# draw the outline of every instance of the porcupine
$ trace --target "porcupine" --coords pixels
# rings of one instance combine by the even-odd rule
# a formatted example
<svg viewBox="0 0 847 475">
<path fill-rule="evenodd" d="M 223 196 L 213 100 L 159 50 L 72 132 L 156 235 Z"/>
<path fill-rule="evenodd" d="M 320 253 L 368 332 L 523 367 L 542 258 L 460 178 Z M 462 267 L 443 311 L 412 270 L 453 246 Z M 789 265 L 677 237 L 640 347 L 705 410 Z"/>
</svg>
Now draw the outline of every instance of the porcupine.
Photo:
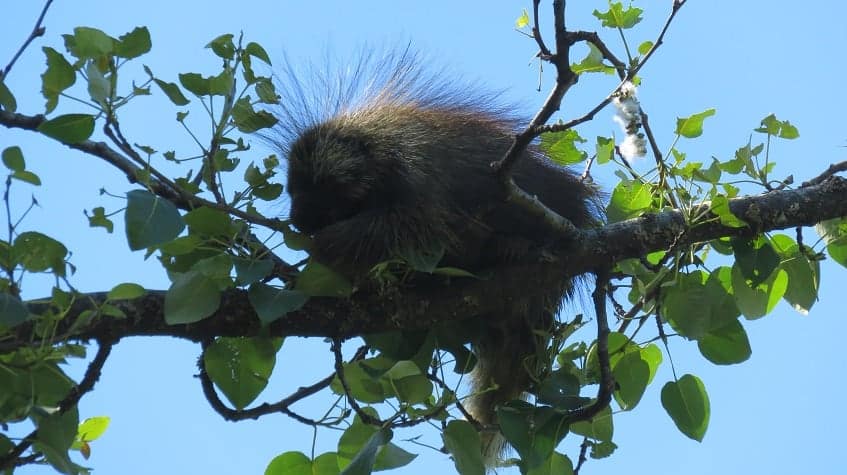
<svg viewBox="0 0 847 475">
<path fill-rule="evenodd" d="M 498 103 L 496 95 L 481 93 L 473 86 L 460 87 L 435 73 L 425 74 L 414 56 L 407 51 L 378 58 L 366 54 L 347 76 L 318 75 L 319 97 L 313 98 L 289 65 L 282 104 L 278 116 L 280 123 L 275 141 L 287 157 L 287 191 L 291 199 L 290 220 L 299 230 L 312 236 L 311 257 L 360 282 L 377 263 L 413 253 L 444 249 L 442 263 L 472 271 L 496 271 L 498 267 L 528 256 L 530 251 L 548 243 L 552 231 L 519 206 L 505 201 L 504 187 L 493 174 L 491 164 L 506 153 L 521 122 Z M 540 364 L 536 356 L 546 348 L 554 318 L 563 300 L 573 293 L 573 277 L 559 274 L 547 277 L 543 295 L 530 297 L 516 295 L 500 313 L 484 316 L 484 331 L 471 343 L 478 360 L 472 374 L 472 396 L 466 408 L 484 426 L 496 424 L 496 406 L 521 396 L 532 384 L 531 372 Z M 517 162 L 512 174 L 517 185 L 578 227 L 591 227 L 599 223 L 598 190 L 571 172 L 553 164 L 532 145 Z M 491 430 L 481 432 L 485 461 L 490 467 L 504 450 L 504 439 Z M 536 273 L 532 265 L 523 267 L 527 273 Z"/>
</svg>

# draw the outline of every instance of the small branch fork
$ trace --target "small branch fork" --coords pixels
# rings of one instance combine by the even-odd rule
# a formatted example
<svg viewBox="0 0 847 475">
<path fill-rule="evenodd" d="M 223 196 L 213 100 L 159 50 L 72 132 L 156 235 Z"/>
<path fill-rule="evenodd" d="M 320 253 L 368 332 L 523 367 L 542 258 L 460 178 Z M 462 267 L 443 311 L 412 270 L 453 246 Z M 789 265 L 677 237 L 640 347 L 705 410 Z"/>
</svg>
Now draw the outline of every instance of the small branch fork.
<svg viewBox="0 0 847 475">
<path fill-rule="evenodd" d="M 74 144 L 65 144 L 69 147 L 97 157 L 107 162 L 122 172 L 130 183 L 140 183 L 149 188 L 151 192 L 174 203 L 178 208 L 188 211 L 203 206 L 218 209 L 253 224 L 265 227 L 273 231 L 284 231 L 285 223 L 279 219 L 267 218 L 251 214 L 226 204 L 217 187 L 212 186 L 211 191 L 215 198 L 215 203 L 187 193 L 174 182 L 156 169 L 150 166 L 135 150 L 124 136 L 115 117 L 108 112 L 103 130 L 104 133 L 123 155 L 103 142 L 86 141 Z M 15 63 L 36 38 L 43 36 L 46 30 L 42 23 L 53 0 L 47 0 L 30 34 L 9 62 L 0 72 L 0 80 L 4 79 L 12 69 Z M 0 110 L 0 124 L 10 128 L 18 128 L 38 132 L 38 126 L 47 119 L 42 115 L 28 116 Z M 245 239 L 275 261 L 275 270 L 282 280 L 297 272 L 296 267 L 287 263 L 277 256 L 259 240 L 253 240 L 248 235 Z M 145 171 L 154 178 L 147 177 L 143 181 L 138 178 L 146 175 Z M 218 144 L 213 144 L 213 151 Z"/>
<path fill-rule="evenodd" d="M 83 396 L 93 389 L 101 374 L 102 369 L 110 354 L 114 343 L 106 340 L 101 340 L 96 354 L 86 370 L 85 375 L 78 385 L 72 388 L 66 396 L 58 403 L 57 412 L 62 414 L 75 407 Z M 0 471 L 4 471 L 35 460 L 30 457 L 20 457 L 38 439 L 38 428 L 26 436 L 9 451 L 4 454 L 0 455 Z"/>
<path fill-rule="evenodd" d="M 7 77 L 16 62 L 33 41 L 37 38 L 43 36 L 46 31 L 46 27 L 41 26 L 48 10 L 54 0 L 47 0 L 41 12 L 31 33 L 18 50 L 13 56 L 9 63 L 0 72 L 0 81 Z"/>
<path fill-rule="evenodd" d="M 264 403 L 253 408 L 240 410 L 230 408 L 220 399 L 206 370 L 202 355 L 198 360 L 199 377 L 204 395 L 214 410 L 226 420 L 231 421 L 237 421 L 249 419 L 255 420 L 266 415 L 276 413 L 282 413 L 304 424 L 316 427 L 325 424 L 321 421 L 305 417 L 291 410 L 290 406 L 299 401 L 316 393 L 329 386 L 335 376 L 335 372 L 311 385 L 297 389 L 294 393 L 274 403 Z M 367 352 L 367 347 L 363 346 L 357 350 L 350 362 L 364 358 Z M 211 340 L 207 340 L 201 344 L 204 353 L 211 343 Z"/>
<path fill-rule="evenodd" d="M 539 29 L 539 12 L 540 0 L 534 0 L 532 36 L 539 48 L 538 57 L 554 65 L 556 69 L 556 83 L 541 108 L 524 130 L 516 134 L 511 145 L 500 161 L 492 163 L 493 171 L 504 186 L 507 200 L 521 204 L 527 211 L 544 221 L 561 235 L 572 237 L 580 232 L 573 224 L 545 206 L 538 200 L 521 189 L 511 178 L 511 173 L 515 165 L 534 139 L 543 133 L 565 131 L 590 120 L 601 110 L 606 107 L 619 92 L 624 83 L 630 82 L 663 42 L 666 33 L 677 12 L 685 4 L 687 0 L 675 0 L 670 14 L 652 47 L 637 64 L 628 69 L 625 63 L 615 56 L 599 37 L 596 32 L 576 31 L 568 31 L 565 22 L 565 0 L 553 0 L 553 10 L 556 52 L 550 51 Z M 560 109 L 562 101 L 566 94 L 577 82 L 579 77 L 570 67 L 570 50 L 573 45 L 580 41 L 591 42 L 616 69 L 621 82 L 605 99 L 583 116 L 561 124 L 546 125 L 553 114 Z"/>
</svg>

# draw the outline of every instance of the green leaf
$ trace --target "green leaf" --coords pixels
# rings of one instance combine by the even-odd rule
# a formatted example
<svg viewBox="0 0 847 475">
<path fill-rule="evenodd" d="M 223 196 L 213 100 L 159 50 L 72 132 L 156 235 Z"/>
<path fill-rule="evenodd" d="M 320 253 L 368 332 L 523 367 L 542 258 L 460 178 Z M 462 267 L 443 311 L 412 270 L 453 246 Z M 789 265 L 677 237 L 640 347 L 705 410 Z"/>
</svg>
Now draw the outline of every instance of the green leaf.
<svg viewBox="0 0 847 475">
<path fill-rule="evenodd" d="M 231 92 L 233 83 L 232 70 L 228 69 L 224 69 L 219 75 L 205 78 L 197 73 L 184 73 L 179 75 L 179 82 L 194 95 L 201 96 L 226 96 Z"/>
<path fill-rule="evenodd" d="M 238 230 L 234 224 L 230 215 L 222 211 L 204 206 L 192 210 L 184 215 L 183 219 L 188 226 L 190 234 L 198 234 L 213 237 L 231 238 Z"/>
<path fill-rule="evenodd" d="M 99 29 L 87 27 L 76 27 L 74 30 L 74 35 L 63 35 L 66 47 L 74 56 L 80 59 L 93 59 L 97 60 L 104 56 L 112 54 L 115 48 L 116 40 Z"/>
<path fill-rule="evenodd" d="M 591 458 L 598 459 L 609 457 L 617 449 L 617 445 L 610 441 L 606 441 L 602 442 L 590 442 L 591 451 L 590 454 Z"/>
<path fill-rule="evenodd" d="M 283 189 L 283 185 L 276 183 L 267 183 L 263 185 L 252 189 L 252 194 L 256 197 L 265 201 L 274 201 L 281 196 Z"/>
<path fill-rule="evenodd" d="M 710 415 L 709 399 L 702 381 L 694 375 L 686 374 L 677 381 L 666 383 L 661 392 L 661 400 L 663 406 L 681 432 L 688 437 L 701 442 L 708 427 Z"/>
<path fill-rule="evenodd" d="M 640 55 L 645 55 L 653 48 L 654 44 L 652 41 L 645 41 L 639 45 L 637 49 Z"/>
<path fill-rule="evenodd" d="M 529 15 L 527 10 L 523 9 L 522 13 L 515 21 L 515 29 L 521 29 L 526 27 L 529 25 L 530 21 Z M 460 469 L 460 473 L 463 473 Z"/>
<path fill-rule="evenodd" d="M 603 164 L 608 163 L 613 157 L 615 145 L 614 139 L 600 136 L 597 136 L 595 150 L 597 164 Z"/>
<path fill-rule="evenodd" d="M 601 73 L 612 74 L 616 71 L 614 68 L 605 64 L 603 54 L 594 44 L 589 42 L 587 45 L 589 49 L 587 56 L 578 63 L 572 64 L 571 67 L 572 71 L 577 74 L 603 72 Z"/>
<path fill-rule="evenodd" d="M 579 397 L 580 387 L 580 382 L 578 377 L 566 369 L 560 368 L 550 373 L 542 382 L 538 391 L 538 398 L 539 402 L 550 405 L 557 409 L 571 410 L 581 406 L 584 402 L 584 398 Z"/>
<path fill-rule="evenodd" d="M 547 461 L 538 466 L 531 469 L 526 472 L 527 475 L 573 475 L 574 469 L 572 461 L 565 455 L 555 452 L 554 452 Z"/>
<path fill-rule="evenodd" d="M 290 312 L 300 309 L 306 302 L 308 298 L 304 293 L 294 290 L 278 289 L 265 284 L 257 283 L 251 286 L 248 293 L 248 298 L 250 302 L 263 324 L 267 325 L 280 318 Z"/>
<path fill-rule="evenodd" d="M 484 475 L 486 474 L 481 448 L 481 442 L 478 431 L 468 422 L 463 420 L 452 420 L 447 425 L 442 434 L 442 439 L 445 447 L 452 457 L 455 466 L 458 472 L 463 475 Z"/>
<path fill-rule="evenodd" d="M 382 402 L 392 394 L 387 396 L 382 384 L 377 379 L 395 363 L 393 361 L 383 357 L 376 357 L 344 365 L 344 374 L 349 390 L 350 395 L 359 401 L 367 403 L 377 403 Z M 336 374 L 331 386 L 332 390 L 338 394 L 344 394 L 345 392 Z"/>
<path fill-rule="evenodd" d="M 297 277 L 295 289 L 308 296 L 313 297 L 347 297 L 351 295 L 353 290 L 352 284 L 344 277 L 331 269 L 311 259 Z"/>
<path fill-rule="evenodd" d="M 185 224 L 176 207 L 171 202 L 144 190 L 133 190 L 127 193 L 128 202 L 125 214 L 126 234 L 130 249 L 137 250 L 156 246 L 175 239 L 184 230 Z"/>
<path fill-rule="evenodd" d="M 765 281 L 757 285 L 746 279 L 737 262 L 732 269 L 732 284 L 738 307 L 747 319 L 756 319 L 770 313 L 786 292 L 788 284 L 788 275 L 784 270 L 780 269 L 775 272 Z"/>
<path fill-rule="evenodd" d="M 521 466 L 523 470 L 529 470 L 542 465 L 552 454 L 555 448 L 568 432 L 567 416 L 549 407 L 534 407 L 524 401 L 512 401 L 498 407 L 497 412 L 497 417 L 502 434 L 521 456 L 522 461 Z"/>
<path fill-rule="evenodd" d="M 0 293 L 0 330 L 13 327 L 26 321 L 29 315 L 26 305 L 22 301 L 16 297 L 6 293 Z"/>
<path fill-rule="evenodd" d="M 631 28 L 641 21 L 641 14 L 643 10 L 635 7 L 631 7 L 624 8 L 623 4 L 619 2 L 614 2 L 609 5 L 609 10 L 605 12 L 601 12 L 594 10 L 593 15 L 601 21 L 601 25 L 605 27 L 626 29 Z"/>
<path fill-rule="evenodd" d="M 788 121 L 779 121 L 773 113 L 761 120 L 761 127 L 754 129 L 756 132 L 763 133 L 773 136 L 777 136 L 786 139 L 794 139 L 799 137 L 799 130 Z"/>
<path fill-rule="evenodd" d="M 183 106 L 188 104 L 191 101 L 185 97 L 179 88 L 177 84 L 170 82 L 166 82 L 156 78 L 153 78 L 153 80 L 171 101 L 173 103 L 178 106 Z"/>
<path fill-rule="evenodd" d="M 268 79 L 258 79 L 256 85 L 255 90 L 261 102 L 267 104 L 279 104 L 279 96 L 272 81 Z"/>
<path fill-rule="evenodd" d="M 204 319 L 212 315 L 220 306 L 221 295 L 218 285 L 213 279 L 198 271 L 189 271 L 176 277 L 165 296 L 164 309 L 165 322 L 171 325 L 193 323 Z"/>
<path fill-rule="evenodd" d="M 42 122 L 36 129 L 46 136 L 67 144 L 74 144 L 82 142 L 86 140 L 92 135 L 95 124 L 94 116 L 86 114 L 67 114 Z"/>
<path fill-rule="evenodd" d="M 152 44 L 149 32 L 146 27 L 136 27 L 130 32 L 124 35 L 120 36 L 114 45 L 114 54 L 119 57 L 130 59 L 140 56 L 150 51 Z"/>
<path fill-rule="evenodd" d="M 206 47 L 211 48 L 214 53 L 222 59 L 233 60 L 236 48 L 232 41 L 234 34 L 223 34 L 212 40 Z"/>
<path fill-rule="evenodd" d="M 75 441 L 78 442 L 90 442 L 96 440 L 104 434 L 108 427 L 110 422 L 110 418 L 106 416 L 90 417 L 78 425 Z"/>
<path fill-rule="evenodd" d="M 65 258 L 68 253 L 67 248 L 58 241 L 38 232 L 24 232 L 17 236 L 12 246 L 12 252 L 15 259 L 27 270 L 31 272 L 41 272 L 51 269 L 56 275 L 65 275 Z"/>
<path fill-rule="evenodd" d="M 780 258 L 773 247 L 767 239 L 761 236 L 755 239 L 747 239 L 737 238 L 730 241 L 736 258 L 736 265 L 742 273 L 745 278 L 751 281 L 751 286 L 756 287 L 769 278 L 773 272 L 777 269 L 780 263 Z"/>
<path fill-rule="evenodd" d="M 16 146 L 12 146 L 4 149 L 2 153 L 2 161 L 12 172 L 11 177 L 40 187 L 41 182 L 39 177 L 33 173 L 25 170 L 25 161 L 20 147 Z"/>
<path fill-rule="evenodd" d="M 611 409 L 606 407 L 591 419 L 587 421 L 582 421 L 571 424 L 569 431 L 597 441 L 611 441 L 612 439 L 614 430 Z"/>
<path fill-rule="evenodd" d="M 274 263 L 271 259 L 267 259 L 243 258 L 233 257 L 232 260 L 235 268 L 238 285 L 248 285 L 253 284 L 263 279 L 273 271 Z"/>
<path fill-rule="evenodd" d="M 652 192 L 650 186 L 636 181 L 620 181 L 612 193 L 611 199 L 607 209 L 607 215 L 609 223 L 621 221 L 638 216 L 643 212 L 651 208 L 652 202 Z"/>
<path fill-rule="evenodd" d="M 255 42 L 251 42 L 246 45 L 245 50 L 246 53 L 261 60 L 268 65 L 272 65 L 268 55 L 262 46 Z"/>
<path fill-rule="evenodd" d="M 18 421 L 29 416 L 37 416 L 43 412 L 33 410 L 35 406 L 54 407 L 67 396 L 68 391 L 75 385 L 61 370 L 54 362 L 44 362 L 35 367 L 27 369 L 17 369 L 7 366 L 0 373 L 0 388 L 3 388 L 3 397 L 0 397 L 0 419 L 7 421 Z"/>
<path fill-rule="evenodd" d="M 556 163 L 562 165 L 572 165 L 584 161 L 587 157 L 587 153 L 578 149 L 575 143 L 584 143 L 587 141 L 574 130 L 570 129 L 562 132 L 550 132 L 542 134 L 539 147 L 548 157 Z"/>
<path fill-rule="evenodd" d="M 377 454 L 374 466 L 374 470 L 377 471 L 389 470 L 401 467 L 410 464 L 417 456 L 417 454 L 413 454 L 404 450 L 398 446 L 392 443 L 388 443 L 381 447 Z"/>
<path fill-rule="evenodd" d="M 776 234 L 771 237 L 771 243 L 779 254 L 782 260 L 780 266 L 788 275 L 788 286 L 785 293 L 784 298 L 799 313 L 806 315 L 818 298 L 820 267 L 820 262 L 816 260 L 810 260 L 807 254 L 801 250 L 794 240 L 783 234 Z M 807 252 L 811 254 L 811 250 L 807 248 Z"/>
<path fill-rule="evenodd" d="M 234 105 L 232 109 L 232 116 L 236 126 L 242 133 L 252 133 L 262 129 L 269 128 L 276 124 L 277 120 L 273 115 L 266 111 L 262 110 L 257 111 L 253 109 L 249 96 L 245 96 L 238 100 Z"/>
<path fill-rule="evenodd" d="M 75 408 L 63 413 L 56 412 L 37 420 L 38 432 L 37 430 L 34 446 L 35 450 L 44 454 L 50 465 L 60 473 L 71 474 L 79 473 L 76 466 L 70 459 L 68 452 L 75 438 L 79 421 L 78 410 Z"/>
<path fill-rule="evenodd" d="M 814 227 L 818 233 L 827 245 L 827 252 L 832 259 L 843 266 L 847 268 L 847 218 L 837 218 L 819 223 Z"/>
<path fill-rule="evenodd" d="M 115 286 L 108 292 L 107 297 L 110 300 L 129 300 L 138 298 L 142 296 L 146 293 L 145 289 L 140 285 L 133 283 L 122 283 Z"/>
<path fill-rule="evenodd" d="M 86 65 L 85 71 L 87 79 L 87 88 L 89 95 L 93 102 L 99 104 L 101 108 L 105 109 L 112 94 L 112 88 L 110 80 L 101 72 L 95 62 L 89 61 Z"/>
<path fill-rule="evenodd" d="M 209 95 L 211 90 L 210 82 L 210 78 L 203 78 L 203 76 L 197 73 L 181 73 L 178 77 L 182 86 L 190 92 L 198 96 Z"/>
<path fill-rule="evenodd" d="M 613 394 L 618 404 L 622 410 L 630 410 L 636 406 L 642 397 L 649 381 L 651 372 L 649 363 L 643 359 L 639 350 L 635 352 L 629 352 L 619 359 L 612 369 L 613 378 L 617 384 L 617 388 Z"/>
<path fill-rule="evenodd" d="M 339 467 L 336 453 L 330 452 L 319 455 L 312 463 L 312 472 L 308 475 L 336 475 L 340 474 L 340 469 Z M 288 472 L 284 472 L 283 475 L 288 475 Z"/>
<path fill-rule="evenodd" d="M 376 462 L 376 456 L 379 448 L 390 442 L 393 435 L 390 429 L 380 429 L 374 431 L 355 456 L 344 468 L 341 472 L 344 475 L 369 475 L 374 469 L 374 465 Z M 341 455 L 341 442 L 339 439 L 339 458 Z M 347 431 L 343 432 L 346 436 Z"/>
<path fill-rule="evenodd" d="M 2 160 L 5 166 L 10 170 L 14 172 L 25 171 L 25 162 L 20 146 L 12 146 L 4 149 L 2 153 Z"/>
<path fill-rule="evenodd" d="M 699 270 L 686 274 L 680 274 L 675 285 L 667 288 L 663 293 L 663 302 L 664 316 L 675 330 L 681 335 L 691 339 L 698 339 L 712 330 L 724 326 L 738 317 L 739 313 L 733 298 L 723 283 L 729 281 L 729 268 L 723 267 L 716 270 L 709 276 Z"/>
<path fill-rule="evenodd" d="M 695 138 L 700 136 L 703 131 L 703 123 L 706 118 L 714 115 L 716 111 L 712 108 L 700 113 L 684 118 L 678 118 L 675 133 L 687 138 Z"/>
<path fill-rule="evenodd" d="M 42 93 L 46 100 L 45 113 L 48 114 L 54 110 L 58 103 L 58 97 L 63 91 L 72 86 L 75 82 L 76 77 L 74 69 L 62 54 L 49 47 L 42 48 L 47 58 L 47 68 L 41 76 L 42 80 Z"/>
<path fill-rule="evenodd" d="M 416 404 L 423 403 L 431 396 L 433 389 L 433 383 L 422 373 L 420 368 L 412 361 L 405 360 L 399 361 L 386 372 L 384 376 L 389 382 L 395 394 L 400 401 L 410 404 Z"/>
<path fill-rule="evenodd" d="M 96 207 L 92 209 L 92 216 L 85 215 L 88 217 L 90 227 L 102 227 L 106 229 L 108 233 L 112 233 L 114 229 L 114 224 L 105 214 L 105 209 L 102 207 Z"/>
<path fill-rule="evenodd" d="M 716 195 L 711 202 L 711 211 L 719 217 L 721 224 L 730 227 L 744 227 L 748 224 L 736 216 L 731 211 L 729 205 L 729 201 L 727 197 L 723 195 Z"/>
<path fill-rule="evenodd" d="M 22 171 L 20 172 L 16 172 L 11 175 L 12 178 L 31 184 L 35 186 L 40 186 L 41 182 L 39 177 L 33 173 L 28 171 Z"/>
<path fill-rule="evenodd" d="M 286 452 L 274 458 L 265 470 L 264 475 L 338 475 L 340 472 L 336 454 L 331 452 L 322 454 L 312 461 L 305 455 L 299 452 Z"/>
<path fill-rule="evenodd" d="M 263 475 L 315 475 L 322 472 L 314 472 L 312 469 L 312 462 L 304 453 L 291 451 L 277 456 L 270 462 Z"/>
<path fill-rule="evenodd" d="M 727 325 L 711 331 L 698 340 L 698 347 L 702 355 L 711 362 L 720 365 L 736 364 L 747 360 L 752 353 L 746 332 L 739 321 L 734 320 Z"/>
<path fill-rule="evenodd" d="M 266 386 L 276 362 L 276 355 L 282 343 L 282 339 L 240 337 L 236 338 L 219 337 L 204 352 L 203 357 L 206 370 L 210 378 L 234 406 L 239 410 L 244 408 L 256 398 Z"/>
<path fill-rule="evenodd" d="M 15 112 L 17 108 L 16 100 L 10 89 L 6 85 L 4 81 L 0 78 L 0 109 L 5 110 L 9 112 Z"/>
</svg>

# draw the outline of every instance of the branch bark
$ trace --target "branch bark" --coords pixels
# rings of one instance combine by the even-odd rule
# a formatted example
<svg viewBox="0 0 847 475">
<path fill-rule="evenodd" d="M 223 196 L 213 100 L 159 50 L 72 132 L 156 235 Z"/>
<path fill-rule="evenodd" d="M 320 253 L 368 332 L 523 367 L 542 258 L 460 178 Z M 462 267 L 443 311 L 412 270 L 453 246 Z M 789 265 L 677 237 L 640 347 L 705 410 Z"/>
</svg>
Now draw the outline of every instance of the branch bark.
<svg viewBox="0 0 847 475">
<path fill-rule="evenodd" d="M 425 329 L 441 323 L 488 314 L 502 308 L 509 296 L 543 291 L 542 273 L 521 271 L 524 264 L 538 270 L 538 261 L 502 268 L 489 279 L 452 279 L 449 283 L 437 277 L 424 276 L 412 287 L 379 294 L 360 292 L 348 299 L 312 298 L 302 309 L 289 313 L 263 330 L 249 302 L 245 290 L 231 290 L 224 293 L 220 307 L 214 315 L 200 322 L 184 325 L 168 325 L 164 319 L 164 291 L 151 291 L 142 298 L 115 304 L 129 317 L 125 319 L 99 318 L 83 328 L 71 330 L 71 324 L 82 311 L 93 308 L 90 302 L 104 302 L 106 293 L 91 294 L 88 299 L 78 299 L 56 333 L 61 338 L 108 341 L 130 336 L 170 336 L 199 342 L 214 336 L 253 336 L 258 335 L 346 337 L 383 331 Z M 681 211 L 672 210 L 611 224 L 598 229 L 578 231 L 574 239 L 551 248 L 540 249 L 535 259 L 544 260 L 551 270 L 576 276 L 627 258 L 634 258 L 675 245 L 702 242 L 726 236 L 753 236 L 763 232 L 811 225 L 829 219 L 847 216 L 847 179 L 833 175 L 820 183 L 793 190 L 778 191 L 730 200 L 730 210 L 747 223 L 748 227 L 736 228 L 724 226 L 715 218 L 690 229 Z M 0 343 L 0 353 L 30 344 L 35 327 L 29 322 L 15 327 L 13 337 Z M 32 301 L 26 304 L 33 314 L 46 311 L 46 304 Z M 539 282 L 523 278 L 527 275 L 539 275 Z"/>
</svg>

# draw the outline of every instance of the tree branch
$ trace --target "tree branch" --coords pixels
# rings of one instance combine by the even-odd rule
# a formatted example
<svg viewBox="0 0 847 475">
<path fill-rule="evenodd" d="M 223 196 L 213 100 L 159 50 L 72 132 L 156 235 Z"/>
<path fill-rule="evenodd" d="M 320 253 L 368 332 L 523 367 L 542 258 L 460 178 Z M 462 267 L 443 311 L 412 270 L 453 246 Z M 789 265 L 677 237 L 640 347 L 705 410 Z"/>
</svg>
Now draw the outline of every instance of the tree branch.
<svg viewBox="0 0 847 475">
<path fill-rule="evenodd" d="M 188 211 L 203 206 L 223 211 L 251 223 L 267 227 L 272 230 L 284 230 L 284 222 L 278 219 L 264 217 L 248 213 L 240 209 L 224 205 L 182 192 L 159 181 L 154 179 L 150 179 L 143 182 L 155 194 L 170 201 L 179 208 Z M 101 159 L 112 165 L 124 173 L 130 183 L 142 183 L 138 175 L 143 171 L 127 158 L 116 151 L 104 142 L 96 142 L 89 139 L 81 142 L 72 144 L 64 143 L 68 147 Z M 17 128 L 37 132 L 39 126 L 47 119 L 42 115 L 31 116 L 0 110 L 0 124 L 10 128 Z"/>
<path fill-rule="evenodd" d="M 675 210 L 652 214 L 590 230 L 576 230 L 576 234 L 552 247 L 539 250 L 533 260 L 500 268 L 488 279 L 449 279 L 421 274 L 406 288 L 387 294 L 360 292 L 348 299 L 313 298 L 301 309 L 288 314 L 266 327 L 262 326 L 247 298 L 246 290 L 231 290 L 223 293 L 220 308 L 207 319 L 187 325 L 168 325 L 164 319 L 164 291 L 152 291 L 136 300 L 112 302 L 129 317 L 125 319 L 101 318 L 80 329 L 69 330 L 80 312 L 94 308 L 92 302 L 105 302 L 106 293 L 90 294 L 87 299 L 77 299 L 57 330 L 57 341 L 69 338 L 81 340 L 98 339 L 118 339 L 129 336 L 171 336 L 199 342 L 217 336 L 295 335 L 339 338 L 400 329 L 427 329 L 442 323 L 498 311 L 507 303 L 508 296 L 516 293 L 530 295 L 545 291 L 544 276 L 551 272 L 579 275 L 627 258 L 637 258 L 653 251 L 730 236 L 754 236 L 762 232 L 811 225 L 829 219 L 847 216 L 847 179 L 833 175 L 818 185 L 730 200 L 730 210 L 750 226 L 738 228 L 723 226 L 715 217 L 690 229 L 682 212 Z M 34 323 L 27 322 L 14 328 L 11 336 L 0 343 L 0 353 L 31 345 Z M 31 313 L 40 314 L 47 310 L 47 303 L 31 301 L 26 303 Z M 694 214 L 704 213 L 707 208 L 695 209 Z"/>
<path fill-rule="evenodd" d="M 3 80 L 9 74 L 15 63 L 32 42 L 37 38 L 43 36 L 46 30 L 42 25 L 44 19 L 48 10 L 54 0 L 47 0 L 41 12 L 31 33 L 14 55 L 10 61 L 0 73 L 0 80 Z"/>
</svg>

